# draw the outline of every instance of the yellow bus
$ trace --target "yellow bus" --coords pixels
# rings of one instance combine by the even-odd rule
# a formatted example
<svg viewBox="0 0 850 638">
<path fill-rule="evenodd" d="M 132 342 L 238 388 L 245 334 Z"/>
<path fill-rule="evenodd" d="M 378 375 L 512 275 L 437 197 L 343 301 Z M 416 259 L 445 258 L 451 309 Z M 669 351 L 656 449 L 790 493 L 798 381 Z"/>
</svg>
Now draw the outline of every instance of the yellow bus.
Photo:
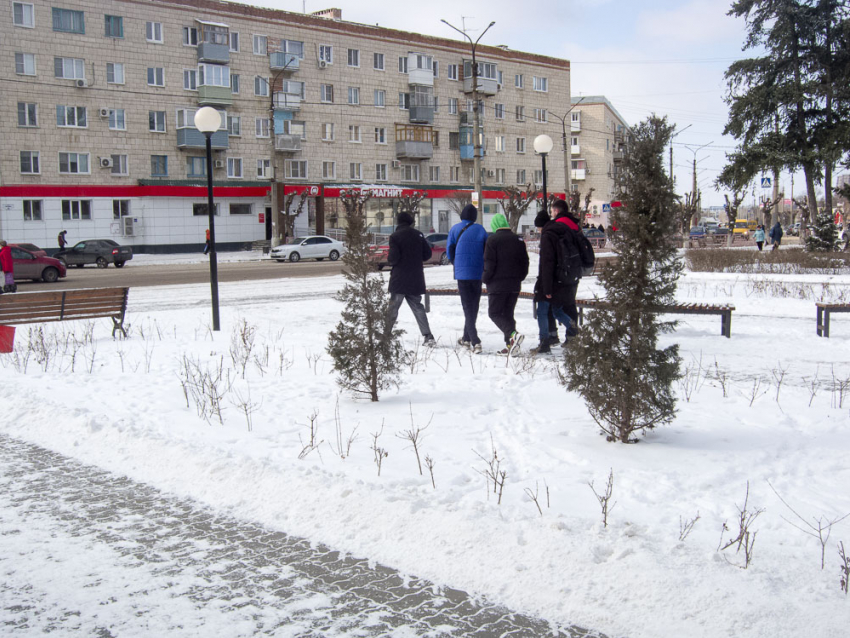
<svg viewBox="0 0 850 638">
<path fill-rule="evenodd" d="M 733 235 L 743 235 L 748 238 L 750 234 L 756 230 L 758 225 L 756 220 L 740 219 L 736 219 L 733 230 Z"/>
</svg>

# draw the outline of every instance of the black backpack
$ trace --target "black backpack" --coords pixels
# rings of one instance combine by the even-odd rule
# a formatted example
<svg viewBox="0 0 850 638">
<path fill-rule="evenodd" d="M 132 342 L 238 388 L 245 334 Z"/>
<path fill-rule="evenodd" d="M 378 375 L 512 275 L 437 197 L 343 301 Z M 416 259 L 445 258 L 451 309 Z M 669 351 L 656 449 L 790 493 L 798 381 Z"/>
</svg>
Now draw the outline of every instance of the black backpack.
<svg viewBox="0 0 850 638">
<path fill-rule="evenodd" d="M 558 282 L 564 285 L 575 285 L 581 277 L 592 274 L 595 262 L 595 256 L 592 245 L 581 230 L 577 231 L 567 227 L 567 232 L 559 238 L 558 245 L 557 278 Z"/>
</svg>

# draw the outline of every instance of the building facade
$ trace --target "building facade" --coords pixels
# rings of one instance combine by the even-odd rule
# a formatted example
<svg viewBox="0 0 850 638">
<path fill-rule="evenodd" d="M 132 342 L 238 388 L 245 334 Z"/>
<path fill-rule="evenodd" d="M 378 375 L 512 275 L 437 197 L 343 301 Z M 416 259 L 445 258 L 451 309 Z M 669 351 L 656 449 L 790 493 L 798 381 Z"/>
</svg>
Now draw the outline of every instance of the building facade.
<svg viewBox="0 0 850 638">
<path fill-rule="evenodd" d="M 0 156 L 0 237 L 52 247 L 59 230 L 67 230 L 71 240 L 110 237 L 144 252 L 184 250 L 202 246 L 207 222 L 205 139 L 194 127 L 194 112 L 207 105 L 221 111 L 222 128 L 212 136 L 217 243 L 234 248 L 272 235 L 272 211 L 304 202 L 294 226 L 299 233 L 341 225 L 336 200 L 341 189 L 371 188 L 369 226 L 388 227 L 404 196 L 420 197 L 418 224 L 425 230 L 446 228 L 458 219 L 451 205 L 457 191 L 471 191 L 473 180 L 472 67 L 467 43 L 342 21 L 338 10 L 306 15 L 211 0 L 57 0 L 53 2 L 11 2 L 1 28 L 4 63 L 0 69 L 4 108 L 17 116 L 3 119 L 4 150 Z M 482 45 L 477 50 L 483 141 L 484 221 L 495 212 L 504 186 L 542 183 L 541 161 L 532 149 L 535 136 L 554 131 L 548 113 L 564 110 L 570 95 L 569 61 Z M 564 191 L 563 159 L 556 152 L 548 159 L 549 192 Z"/>
</svg>

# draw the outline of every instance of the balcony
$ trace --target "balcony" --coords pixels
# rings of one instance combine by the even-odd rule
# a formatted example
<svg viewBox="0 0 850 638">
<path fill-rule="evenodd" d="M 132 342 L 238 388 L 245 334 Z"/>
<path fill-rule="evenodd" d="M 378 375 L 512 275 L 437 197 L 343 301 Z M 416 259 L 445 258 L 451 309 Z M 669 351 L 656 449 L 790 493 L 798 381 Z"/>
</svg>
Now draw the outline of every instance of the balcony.
<svg viewBox="0 0 850 638">
<path fill-rule="evenodd" d="M 228 64 L 230 61 L 230 52 L 228 44 L 219 44 L 207 42 L 200 42 L 197 47 L 198 61 L 200 63 Z"/>
<path fill-rule="evenodd" d="M 296 111 L 300 110 L 301 100 L 301 93 L 292 93 L 276 92 L 274 96 L 274 105 L 276 109 L 283 109 L 291 111 Z"/>
<path fill-rule="evenodd" d="M 193 127 L 191 128 L 183 128 L 177 129 L 177 147 L 183 149 L 206 149 L 206 139 L 204 134 Z M 211 146 L 213 150 L 220 150 L 229 148 L 229 136 L 227 130 L 219 130 L 211 136 Z"/>
<path fill-rule="evenodd" d="M 407 126 L 397 124 L 395 128 L 396 150 L 396 158 L 401 159 L 430 159 L 433 155 L 433 147 L 438 146 L 439 133 L 429 126 Z"/>
<path fill-rule="evenodd" d="M 487 78 L 478 76 L 478 94 L 489 96 L 495 95 L 498 91 L 498 81 L 494 78 Z M 473 77 L 465 77 L 463 83 L 463 89 L 464 93 L 473 93 Z"/>
<path fill-rule="evenodd" d="M 580 119 L 578 120 L 572 120 L 571 123 L 571 131 L 574 132 L 580 132 L 581 130 L 581 123 Z"/>
<path fill-rule="evenodd" d="M 624 161 L 625 157 L 625 151 L 621 150 L 614 150 L 613 153 L 613 161 L 616 162 L 620 162 Z"/>
<path fill-rule="evenodd" d="M 580 181 L 586 179 L 586 169 L 571 169 L 571 179 L 575 181 Z"/>
<path fill-rule="evenodd" d="M 414 68 L 411 66 L 408 73 L 408 81 L 409 85 L 427 86 L 433 87 L 434 83 L 434 78 L 433 69 L 427 68 Z"/>
<path fill-rule="evenodd" d="M 198 88 L 198 103 L 203 106 L 208 105 L 218 105 L 227 106 L 233 104 L 233 98 L 231 89 L 228 85 L 227 87 L 206 85 L 200 85 Z"/>
<path fill-rule="evenodd" d="M 274 52 L 270 54 L 270 70 L 276 71 L 281 70 L 294 72 L 300 69 L 300 58 L 294 54 L 281 52 Z"/>
<path fill-rule="evenodd" d="M 571 154 L 574 155 L 579 155 L 580 153 L 580 145 L 571 145 Z"/>
<path fill-rule="evenodd" d="M 289 153 L 290 152 L 297 152 L 301 150 L 301 139 L 299 135 L 283 134 L 279 134 L 275 136 L 275 150 L 279 152 Z"/>
</svg>

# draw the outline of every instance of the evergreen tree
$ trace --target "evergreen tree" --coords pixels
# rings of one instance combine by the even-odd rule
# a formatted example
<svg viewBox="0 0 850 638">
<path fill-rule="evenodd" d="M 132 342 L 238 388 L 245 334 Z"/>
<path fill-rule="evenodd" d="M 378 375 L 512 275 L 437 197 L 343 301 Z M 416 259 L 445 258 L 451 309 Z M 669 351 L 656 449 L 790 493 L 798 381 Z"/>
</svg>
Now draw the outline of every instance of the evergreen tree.
<svg viewBox="0 0 850 638">
<path fill-rule="evenodd" d="M 373 401 L 379 401 L 379 391 L 395 385 L 404 353 L 400 337 L 403 331 L 398 329 L 386 330 L 385 319 L 388 302 L 382 275 L 375 272 L 369 257 L 368 236 L 366 232 L 364 206 L 370 195 L 357 191 L 342 192 L 340 198 L 346 211 L 347 219 L 346 235 L 347 251 L 342 258 L 344 266 L 343 274 L 347 282 L 336 298 L 345 303 L 338 326 L 329 335 L 327 350 L 334 362 L 334 368 L 338 373 L 337 384 L 356 395 L 367 396 Z"/>
<path fill-rule="evenodd" d="M 825 208 L 817 215 L 815 228 L 811 236 L 806 238 L 806 248 L 808 251 L 831 252 L 837 250 L 838 242 L 838 233 L 830 210 Z"/>
<path fill-rule="evenodd" d="M 584 328 L 568 345 L 563 379 L 568 390 L 580 392 L 592 416 L 610 441 L 635 442 L 634 433 L 671 421 L 675 414 L 675 399 L 671 384 L 680 377 L 678 345 L 658 349 L 658 335 L 672 331 L 675 323 L 663 320 L 651 311 L 657 306 L 673 302 L 678 278 L 682 268 L 673 239 L 675 233 L 677 204 L 672 180 L 664 169 L 663 152 L 674 130 L 665 120 L 653 116 L 635 128 L 633 144 L 627 150 L 620 197 L 624 207 L 615 210 L 614 223 L 620 231 L 614 238 L 614 248 L 620 259 L 603 268 L 599 278 L 611 309 L 591 311 Z"/>
</svg>

